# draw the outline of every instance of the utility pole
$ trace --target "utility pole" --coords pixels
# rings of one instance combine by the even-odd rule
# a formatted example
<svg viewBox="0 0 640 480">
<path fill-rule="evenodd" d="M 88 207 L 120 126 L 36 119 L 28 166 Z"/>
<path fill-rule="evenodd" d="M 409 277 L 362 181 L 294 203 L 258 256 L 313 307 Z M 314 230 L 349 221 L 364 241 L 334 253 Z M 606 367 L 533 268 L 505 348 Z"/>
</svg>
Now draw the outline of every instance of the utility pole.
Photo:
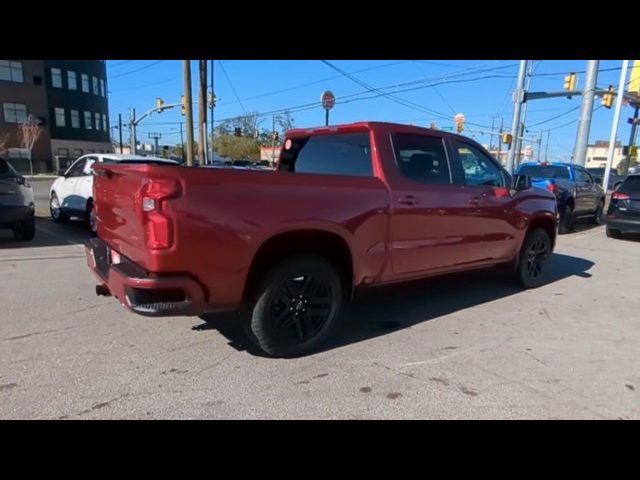
<svg viewBox="0 0 640 480">
<path fill-rule="evenodd" d="M 194 166 L 193 147 L 193 133 L 194 135 L 193 122 L 192 95 L 191 76 L 191 65 L 190 60 L 183 60 L 184 90 L 185 94 L 186 110 L 187 136 L 187 156 L 186 161 L 188 166 Z"/>
<path fill-rule="evenodd" d="M 118 115 L 119 121 L 119 138 L 120 152 L 122 155 L 123 151 L 123 147 L 122 130 L 122 115 L 120 114 Z"/>
<path fill-rule="evenodd" d="M 547 132 L 547 138 L 545 150 L 545 162 L 549 161 L 548 160 L 548 154 L 549 142 L 551 130 L 552 129 L 548 129 Z"/>
<path fill-rule="evenodd" d="M 504 118 L 502 116 L 501 119 L 499 134 L 498 137 L 497 156 L 498 160 L 501 165 L 502 165 L 501 153 L 502 145 L 503 122 Z"/>
<path fill-rule="evenodd" d="M 149 133 L 149 138 L 154 139 L 154 156 L 158 157 L 158 141 L 161 137 L 162 135 L 159 133 Z"/>
<path fill-rule="evenodd" d="M 528 107 L 528 103 L 524 101 L 524 106 L 522 110 L 522 119 L 521 123 L 520 134 L 518 137 L 514 137 L 514 139 L 517 143 L 516 150 L 516 158 L 514 167 L 517 168 L 521 162 L 522 142 L 525 132 L 525 127 Z M 528 64 L 528 71 L 526 77 L 526 83 L 524 91 L 526 92 L 529 91 L 530 87 L 533 70 L 533 62 Z"/>
<path fill-rule="evenodd" d="M 136 155 L 137 151 L 137 144 L 136 127 L 135 108 L 130 109 L 130 113 L 131 143 L 131 150 L 130 155 Z"/>
<path fill-rule="evenodd" d="M 275 115 L 272 115 L 272 165 L 275 161 Z"/>
<path fill-rule="evenodd" d="M 524 98 L 525 88 L 525 80 L 528 63 L 528 60 L 521 60 L 520 63 L 518 75 L 517 86 L 514 96 L 514 111 L 512 125 L 511 129 L 512 141 L 507 160 L 507 170 L 511 175 L 514 170 L 514 162 L 516 150 L 518 144 L 517 139 L 521 123 L 521 111 Z"/>
<path fill-rule="evenodd" d="M 588 60 L 587 67 L 585 84 L 582 96 L 582 103 L 577 135 L 574 151 L 573 159 L 573 163 L 581 166 L 585 166 L 587 148 L 590 130 L 595 93 L 599 64 L 599 60 Z"/>
<path fill-rule="evenodd" d="M 181 146 L 181 154 L 184 161 L 185 155 L 185 147 L 183 135 L 183 122 L 180 122 L 180 128 Z"/>
<path fill-rule="evenodd" d="M 489 147 L 489 151 L 491 151 L 493 146 L 494 127 L 495 121 L 495 116 L 492 116 L 492 121 L 491 130 Z"/>
<path fill-rule="evenodd" d="M 211 100 L 210 109 L 211 117 L 210 121 L 211 129 L 211 160 L 213 163 L 214 155 L 214 110 L 215 104 L 214 81 L 214 60 L 210 60 L 211 78 Z"/>
<path fill-rule="evenodd" d="M 624 95 L 626 79 L 629 62 L 629 60 L 624 60 L 622 66 L 616 99 L 614 115 L 611 132 L 608 151 L 607 164 L 603 181 L 603 188 L 607 191 L 609 183 L 610 174 L 612 166 L 615 147 L 615 143 L 621 111 L 622 103 Z"/>
<path fill-rule="evenodd" d="M 206 129 L 207 117 L 206 106 L 207 98 L 207 64 L 206 60 L 199 60 L 199 76 L 200 80 L 199 87 L 199 138 L 200 138 L 198 151 L 200 162 L 200 164 L 204 164 L 208 163 L 206 158 L 207 154 L 206 145 L 207 127 Z"/>
</svg>

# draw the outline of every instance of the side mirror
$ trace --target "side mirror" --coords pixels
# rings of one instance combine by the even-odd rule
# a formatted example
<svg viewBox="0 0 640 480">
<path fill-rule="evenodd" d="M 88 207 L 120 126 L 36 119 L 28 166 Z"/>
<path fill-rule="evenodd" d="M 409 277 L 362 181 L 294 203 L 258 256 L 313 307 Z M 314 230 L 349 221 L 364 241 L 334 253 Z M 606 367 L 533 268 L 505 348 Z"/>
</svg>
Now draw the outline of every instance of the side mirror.
<svg viewBox="0 0 640 480">
<path fill-rule="evenodd" d="M 526 175 L 518 175 L 513 175 L 512 190 L 517 191 L 529 190 L 528 189 L 532 188 L 532 181 L 530 176 Z"/>
</svg>

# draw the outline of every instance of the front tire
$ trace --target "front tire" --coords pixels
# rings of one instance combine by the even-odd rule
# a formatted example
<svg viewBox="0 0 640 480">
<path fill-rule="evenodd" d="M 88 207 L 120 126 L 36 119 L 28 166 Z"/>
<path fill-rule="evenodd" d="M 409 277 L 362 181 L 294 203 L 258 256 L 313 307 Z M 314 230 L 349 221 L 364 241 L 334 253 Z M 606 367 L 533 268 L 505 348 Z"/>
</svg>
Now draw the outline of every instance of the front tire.
<svg viewBox="0 0 640 480">
<path fill-rule="evenodd" d="M 293 357 L 311 353 L 326 340 L 335 324 L 341 307 L 343 287 L 339 275 L 331 264 L 321 257 L 309 255 L 303 255 L 289 258 L 273 268 L 262 278 L 255 291 L 253 307 L 247 333 L 250 339 L 261 349 L 269 355 L 275 357 Z"/>
<path fill-rule="evenodd" d="M 64 223 L 68 221 L 69 217 L 65 214 L 62 211 L 61 205 L 59 200 L 56 194 L 52 192 L 50 199 L 50 214 L 53 221 L 59 223 Z"/>
<path fill-rule="evenodd" d="M 623 238 L 622 237 L 622 235 L 620 231 L 616 229 L 614 229 L 607 227 L 606 230 L 606 236 L 610 238 L 619 239 Z"/>
<path fill-rule="evenodd" d="M 538 287 L 545 283 L 545 277 L 544 273 L 546 264 L 552 253 L 551 239 L 545 230 L 541 229 L 534 229 L 527 234 L 524 241 L 519 255 L 518 264 L 516 270 L 516 277 L 521 286 L 527 289 Z"/>
<path fill-rule="evenodd" d="M 591 223 L 598 225 L 602 224 L 603 213 L 604 209 L 604 200 L 600 201 L 592 219 L 591 218 Z"/>
</svg>

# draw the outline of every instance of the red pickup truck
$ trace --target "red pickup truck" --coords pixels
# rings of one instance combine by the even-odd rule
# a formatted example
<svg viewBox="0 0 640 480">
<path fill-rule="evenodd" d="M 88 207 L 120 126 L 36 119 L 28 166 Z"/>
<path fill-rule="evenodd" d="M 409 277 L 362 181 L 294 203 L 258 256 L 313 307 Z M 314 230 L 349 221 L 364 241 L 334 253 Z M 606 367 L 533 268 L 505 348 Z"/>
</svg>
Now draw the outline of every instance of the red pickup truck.
<svg viewBox="0 0 640 480">
<path fill-rule="evenodd" d="M 532 187 L 528 177 L 511 177 L 479 144 L 468 138 L 436 130 L 386 123 L 367 122 L 336 126 L 288 131 L 276 171 L 244 170 L 164 165 L 96 165 L 93 197 L 98 222 L 97 235 L 86 244 L 87 261 L 101 283 L 96 288 L 97 294 L 112 295 L 135 313 L 151 316 L 200 315 L 209 312 L 247 308 L 247 334 L 267 353 L 276 356 L 296 356 L 314 350 L 335 324 L 342 302 L 350 300 L 356 289 L 485 267 L 509 266 L 524 287 L 535 287 L 544 282 L 543 269 L 554 248 L 557 228 L 556 198 L 551 193 Z"/>
</svg>

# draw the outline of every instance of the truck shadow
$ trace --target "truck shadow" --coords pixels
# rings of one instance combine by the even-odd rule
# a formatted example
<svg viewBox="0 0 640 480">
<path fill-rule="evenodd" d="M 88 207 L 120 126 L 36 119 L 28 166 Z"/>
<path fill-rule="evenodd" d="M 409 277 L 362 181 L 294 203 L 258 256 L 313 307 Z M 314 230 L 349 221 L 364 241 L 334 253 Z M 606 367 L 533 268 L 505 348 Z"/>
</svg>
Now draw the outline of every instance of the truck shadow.
<svg viewBox="0 0 640 480">
<path fill-rule="evenodd" d="M 43 247 L 47 247 L 74 244 L 83 244 L 90 236 L 89 230 L 84 222 L 75 220 L 62 224 L 55 223 L 50 218 L 36 217 L 36 233 L 34 239 L 27 241 L 16 241 L 11 230 L 7 229 L 0 230 L 0 249 L 11 249 Z"/>
<path fill-rule="evenodd" d="M 499 272 L 486 270 L 450 275 L 391 286 L 373 288 L 362 292 L 342 313 L 339 324 L 329 340 L 316 353 L 360 342 L 438 318 L 458 311 L 517 294 L 524 291 Z M 244 335 L 238 313 L 207 315 L 205 323 L 193 327 L 193 330 L 216 329 L 229 340 L 229 345 L 239 350 L 245 350 L 254 355 L 266 356 L 251 344 Z M 587 272 L 595 263 L 585 259 L 562 254 L 554 254 L 548 272 L 547 285 L 572 276 L 587 278 L 592 276 Z"/>
</svg>

